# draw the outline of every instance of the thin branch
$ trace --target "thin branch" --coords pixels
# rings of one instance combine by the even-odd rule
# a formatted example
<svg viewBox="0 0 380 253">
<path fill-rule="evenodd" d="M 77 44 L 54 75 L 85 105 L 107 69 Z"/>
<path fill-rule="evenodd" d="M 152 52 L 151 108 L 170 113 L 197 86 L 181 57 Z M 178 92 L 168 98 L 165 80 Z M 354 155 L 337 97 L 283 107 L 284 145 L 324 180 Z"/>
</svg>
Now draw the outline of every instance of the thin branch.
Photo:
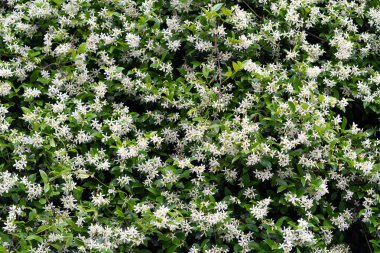
<svg viewBox="0 0 380 253">
<path fill-rule="evenodd" d="M 243 0 L 243 3 L 257 16 L 261 19 L 263 19 L 263 17 L 262 17 L 256 13 L 254 9 L 249 5 L 248 4 L 247 2 Z"/>
<path fill-rule="evenodd" d="M 360 221 L 361 226 L 363 230 L 364 235 L 366 240 L 367 245 L 370 252 L 371 253 L 373 253 L 372 249 L 369 243 L 369 241 L 365 232 L 365 227 L 364 229 L 363 223 L 364 222 Z"/>
<path fill-rule="evenodd" d="M 325 40 L 316 35 L 315 35 L 308 31 L 304 31 L 313 37 L 317 39 L 321 40 L 321 42 L 325 42 Z"/>
<path fill-rule="evenodd" d="M 218 40 L 218 36 L 216 32 L 214 38 L 215 42 L 214 45 L 216 54 L 216 58 L 218 66 L 218 68 L 217 72 L 219 84 L 218 93 L 218 97 L 220 97 L 221 93 L 222 78 L 221 75 L 221 69 L 219 55 Z"/>
<path fill-rule="evenodd" d="M 215 44 L 216 56 L 218 67 L 218 75 L 219 83 L 221 86 L 221 69 L 219 56 L 218 41 L 217 43 L 218 38 L 216 34 L 215 37 Z"/>
</svg>

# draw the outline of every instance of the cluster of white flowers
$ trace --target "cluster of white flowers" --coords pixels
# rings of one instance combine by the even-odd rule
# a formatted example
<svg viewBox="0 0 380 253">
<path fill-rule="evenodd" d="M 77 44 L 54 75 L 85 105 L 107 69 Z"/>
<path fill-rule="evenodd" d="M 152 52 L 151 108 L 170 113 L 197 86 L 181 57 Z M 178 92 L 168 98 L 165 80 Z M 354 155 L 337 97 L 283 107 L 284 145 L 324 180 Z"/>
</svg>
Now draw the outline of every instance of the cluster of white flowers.
<svg viewBox="0 0 380 253">
<path fill-rule="evenodd" d="M 3 229 L 8 233 L 12 233 L 16 232 L 17 226 L 16 224 L 17 216 L 20 216 L 22 212 L 22 208 L 15 205 L 13 205 L 9 207 L 8 215 L 5 222 L 4 221 L 4 225 Z"/>
<path fill-rule="evenodd" d="M 271 199 L 270 197 L 263 200 L 259 201 L 250 208 L 250 211 L 253 216 L 254 217 L 259 220 L 264 218 L 267 216 L 269 209 L 268 211 L 268 207 L 271 201 Z"/>
<path fill-rule="evenodd" d="M 315 236 L 311 230 L 309 229 L 310 225 L 308 222 L 302 219 L 299 219 L 297 224 L 296 229 L 289 228 L 285 228 L 282 230 L 284 241 L 284 242 L 279 245 L 279 248 L 288 253 L 291 252 L 294 247 L 299 246 L 309 246 L 315 244 L 316 242 Z"/>
<path fill-rule="evenodd" d="M 331 219 L 332 223 L 338 227 L 339 229 L 339 230 L 343 231 L 348 229 L 351 221 L 353 218 L 353 216 L 351 212 L 347 209 L 342 213 L 338 215 L 338 216 Z"/>
<path fill-rule="evenodd" d="M 380 151 L 379 129 L 380 97 L 380 68 L 377 60 L 380 53 L 380 9 L 376 1 L 316 0 L 203 1 L 183 0 L 111 0 L 36 0 L 32 1 L 2 0 L 0 9 L 0 173 L 0 248 L 10 252 L 50 252 L 54 250 L 65 252 L 270 252 L 348 252 L 357 250 L 347 236 L 356 233 L 366 240 L 365 247 L 374 252 L 379 251 Z M 364 231 L 354 231 L 359 221 Z"/>
<path fill-rule="evenodd" d="M 130 243 L 135 246 L 141 245 L 143 239 L 142 235 L 136 228 L 132 226 L 126 229 L 124 229 L 117 227 L 103 226 L 97 223 L 89 225 L 88 229 L 88 233 L 89 237 L 81 236 L 85 244 L 81 249 L 82 251 L 89 250 L 98 250 L 103 251 L 116 249 L 120 244 L 125 243 Z"/>
<path fill-rule="evenodd" d="M 3 171 L 5 172 L 0 172 L 0 182 L 1 180 L 0 189 L 0 194 L 7 193 L 11 188 L 15 186 L 19 179 L 18 178 L 17 174 L 14 174 L 7 171 Z"/>
</svg>

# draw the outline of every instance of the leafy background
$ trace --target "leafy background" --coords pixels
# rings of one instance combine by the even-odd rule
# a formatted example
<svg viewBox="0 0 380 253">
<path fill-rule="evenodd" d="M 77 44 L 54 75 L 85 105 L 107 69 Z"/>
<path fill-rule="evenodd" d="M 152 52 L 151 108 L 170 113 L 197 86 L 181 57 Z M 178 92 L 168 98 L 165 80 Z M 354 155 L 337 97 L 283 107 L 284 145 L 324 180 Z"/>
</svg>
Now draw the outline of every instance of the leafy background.
<svg viewBox="0 0 380 253">
<path fill-rule="evenodd" d="M 379 115 L 379 47 L 380 9 L 378 1 L 266 1 L 184 1 L 54 0 L 18 1 L 1 1 L 0 21 L 0 160 L 0 239 L 2 252 L 71 252 L 340 252 L 379 252 Z"/>
</svg>

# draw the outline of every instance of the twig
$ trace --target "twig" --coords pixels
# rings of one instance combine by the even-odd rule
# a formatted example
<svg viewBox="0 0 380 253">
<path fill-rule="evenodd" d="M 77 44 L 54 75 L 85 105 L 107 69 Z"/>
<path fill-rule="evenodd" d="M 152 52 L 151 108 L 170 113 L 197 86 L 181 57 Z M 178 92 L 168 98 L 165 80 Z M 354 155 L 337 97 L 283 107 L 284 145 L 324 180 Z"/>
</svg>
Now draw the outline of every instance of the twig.
<svg viewBox="0 0 380 253">
<path fill-rule="evenodd" d="M 262 17 L 256 13 L 254 9 L 249 5 L 248 4 L 247 2 L 243 0 L 244 4 L 257 16 L 262 19 L 264 18 Z"/>
<path fill-rule="evenodd" d="M 218 96 L 219 98 L 221 94 L 222 77 L 221 79 L 221 69 L 219 56 L 218 41 L 218 37 L 216 32 L 214 38 L 215 39 L 214 48 L 215 46 L 216 58 L 218 66 L 218 73 L 217 73 L 219 81 Z"/>
<path fill-rule="evenodd" d="M 94 175 L 91 177 L 97 180 L 95 181 L 97 181 L 102 185 L 110 189 L 112 189 L 112 188 L 105 184 Z"/>
<path fill-rule="evenodd" d="M 218 67 L 218 75 L 219 83 L 221 86 L 221 69 L 219 55 L 218 44 L 217 42 L 218 38 L 216 34 L 215 37 L 215 43 L 216 55 Z"/>
<path fill-rule="evenodd" d="M 372 249 L 370 245 L 366 234 L 364 230 L 365 230 L 364 225 L 363 227 L 363 223 L 364 222 L 360 221 L 361 226 L 363 230 L 364 235 L 366 240 L 367 245 L 369 249 L 370 253 L 373 253 Z"/>
<path fill-rule="evenodd" d="M 53 62 L 55 63 L 51 63 L 42 67 L 37 67 L 44 70 L 49 67 L 54 65 L 58 65 L 58 63 L 57 63 Z"/>
<path fill-rule="evenodd" d="M 315 38 L 319 39 L 320 40 L 322 41 L 320 42 L 325 42 L 325 40 L 316 35 L 315 35 L 308 31 L 304 31 Z"/>
</svg>

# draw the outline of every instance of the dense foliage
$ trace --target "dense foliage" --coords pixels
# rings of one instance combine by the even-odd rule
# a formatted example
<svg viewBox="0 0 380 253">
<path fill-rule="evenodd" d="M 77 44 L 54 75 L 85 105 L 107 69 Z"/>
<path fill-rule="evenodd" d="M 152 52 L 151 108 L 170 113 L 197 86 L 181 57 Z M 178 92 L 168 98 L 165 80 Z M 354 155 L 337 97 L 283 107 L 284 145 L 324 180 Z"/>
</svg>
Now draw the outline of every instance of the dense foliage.
<svg viewBox="0 0 380 253">
<path fill-rule="evenodd" d="M 230 1 L 204 0 L 0 0 L 0 252 L 208 252 L 380 252 L 380 159 L 379 155 L 380 73 L 380 0 L 252 0 Z"/>
</svg>

